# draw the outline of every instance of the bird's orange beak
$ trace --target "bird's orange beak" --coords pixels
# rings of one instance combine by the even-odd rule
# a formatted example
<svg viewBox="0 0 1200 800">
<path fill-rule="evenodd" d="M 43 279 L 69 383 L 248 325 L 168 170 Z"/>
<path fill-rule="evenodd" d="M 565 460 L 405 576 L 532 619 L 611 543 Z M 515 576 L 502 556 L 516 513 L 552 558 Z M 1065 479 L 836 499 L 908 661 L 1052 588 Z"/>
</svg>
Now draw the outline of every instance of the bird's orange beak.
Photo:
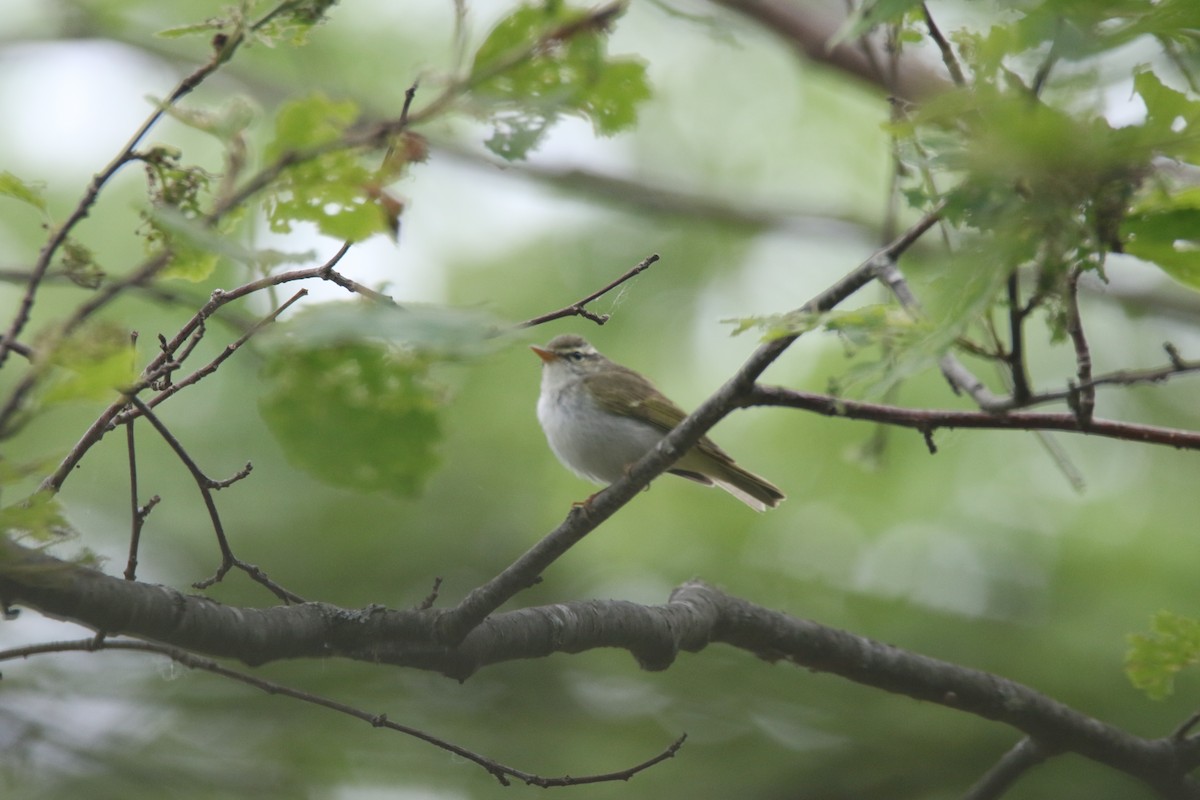
<svg viewBox="0 0 1200 800">
<path fill-rule="evenodd" d="M 551 363 L 560 357 L 552 351 L 536 346 L 530 346 L 530 349 L 545 363 Z"/>
</svg>

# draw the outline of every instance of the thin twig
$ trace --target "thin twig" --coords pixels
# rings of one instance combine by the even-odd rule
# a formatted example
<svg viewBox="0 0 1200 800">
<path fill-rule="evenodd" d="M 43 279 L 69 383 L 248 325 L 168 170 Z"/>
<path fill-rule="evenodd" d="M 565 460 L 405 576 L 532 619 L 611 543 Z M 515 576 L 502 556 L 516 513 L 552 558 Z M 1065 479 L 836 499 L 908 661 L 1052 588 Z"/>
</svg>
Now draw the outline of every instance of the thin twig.
<svg viewBox="0 0 1200 800">
<path fill-rule="evenodd" d="M 139 285 L 157 274 L 170 260 L 169 253 L 161 253 L 149 258 L 131 273 L 120 280 L 102 287 L 57 328 L 55 336 L 66 336 L 78 329 L 89 317 L 116 297 L 125 289 Z M 27 397 L 42 376 L 39 370 L 29 370 L 14 387 L 0 412 L 0 439 L 11 434 L 16 426 L 14 422 Z"/>
<path fill-rule="evenodd" d="M 194 583 L 194 587 L 200 589 L 207 588 L 219 581 L 233 568 L 241 569 L 286 603 L 303 603 L 304 599 L 284 588 L 272 580 L 258 567 L 238 559 L 232 552 L 219 515 L 213 495 L 213 491 L 224 488 L 248 475 L 252 466 L 248 464 L 228 480 L 218 481 L 209 477 L 202 471 L 179 441 L 144 402 L 135 396 L 131 396 L 127 399 L 158 432 L 191 474 L 201 494 L 208 511 L 222 557 L 222 562 L 215 574 L 208 579 Z"/>
<path fill-rule="evenodd" d="M 780 406 L 808 410 L 828 416 L 875 422 L 910 428 L 923 432 L 940 429 L 1023 430 L 1050 430 L 1080 433 L 1125 441 L 1161 445 L 1184 450 L 1200 450 L 1200 432 L 1194 431 L 1095 418 L 1084 427 L 1074 412 L 1012 412 L 1000 414 L 984 411 L 929 409 L 916 409 L 850 400 L 836 396 L 796 391 L 782 387 L 758 385 L 754 387 L 742 401 L 744 406 Z"/>
<path fill-rule="evenodd" d="M 508 786 L 512 778 L 530 785 L 544 788 L 624 781 L 674 756 L 683 745 L 687 737 L 684 733 L 658 754 L 638 764 L 618 771 L 591 775 L 546 777 L 512 767 L 417 728 L 392 721 L 385 713 L 374 714 L 327 697 L 291 687 L 226 667 L 211 659 L 195 655 L 175 647 L 145 641 L 101 639 L 90 639 L 54 642 L 11 649 L 0 653 L 0 661 L 43 654 L 77 651 L 121 650 L 162 655 L 186 667 L 206 672 L 253 687 L 271 695 L 278 695 L 331 710 L 367 723 L 376 728 L 388 729 L 419 740 L 464 759 L 484 769 L 502 785 Z"/>
<path fill-rule="evenodd" d="M 135 580 L 136 574 L 140 537 L 145 517 L 140 506 L 138 498 L 138 483 L 134 426 L 131 420 L 126 426 L 129 473 L 131 517 L 131 531 L 129 552 L 124 577 L 128 580 Z"/>
<path fill-rule="evenodd" d="M 586 309 L 587 305 L 602 296 L 646 270 L 661 258 L 658 254 L 652 254 L 615 280 L 605 286 L 570 305 L 564 307 L 555 311 L 532 318 L 516 325 L 517 328 L 528 328 L 543 324 L 550 321 L 572 316 L 582 316 L 602 326 L 611 316 L 607 314 L 596 314 Z"/>
<path fill-rule="evenodd" d="M 1010 345 L 1008 353 L 1009 370 L 1012 384 L 1012 396 L 1014 404 L 1020 405 L 1027 401 L 1031 393 L 1025 362 L 1023 328 L 1025 316 L 1021 310 L 1019 274 L 1015 269 L 1007 280 L 1007 293 L 1010 336 Z"/>
<path fill-rule="evenodd" d="M 1030 396 L 1020 407 L 1025 408 L 1057 402 L 1070 401 L 1082 391 L 1104 386 L 1126 386 L 1138 384 L 1164 382 L 1176 376 L 1200 371 L 1200 361 L 1184 361 L 1176 351 L 1171 364 L 1160 367 L 1137 370 L 1119 370 L 1094 377 L 1085 381 L 1073 381 L 1067 389 L 1043 392 Z"/>
<path fill-rule="evenodd" d="M 260 319 L 236 340 L 227 346 L 212 360 L 180 380 L 171 383 L 145 402 L 149 406 L 153 408 L 183 389 L 193 385 L 214 372 L 254 335 L 273 322 L 289 307 L 308 294 L 308 289 L 300 289 L 268 315 Z M 136 413 L 127 411 L 118 418 L 118 424 L 135 417 Z"/>
<path fill-rule="evenodd" d="M 937 45 L 941 53 L 942 60 L 955 85 L 961 88 L 966 86 L 966 80 L 958 60 L 952 48 L 933 19 L 927 3 L 922 3 L 922 12 L 931 37 Z"/>
<path fill-rule="evenodd" d="M 1040 97 L 1053 68 L 1057 63 L 1060 57 L 1062 34 L 1065 23 L 1064 18 L 1058 17 L 1055 34 L 1045 58 L 1036 72 L 1031 90 L 1032 97 L 1036 99 Z"/>
<path fill-rule="evenodd" d="M 1090 350 L 1082 324 L 1078 301 L 1078 283 L 1081 273 L 1079 268 L 1073 268 L 1068 278 L 1066 289 L 1066 328 L 1074 347 L 1076 360 L 1076 380 L 1072 382 L 1068 402 L 1079 418 L 1080 425 L 1086 427 L 1093 417 L 1095 405 L 1095 385 L 1092 379 L 1092 362 Z"/>
<path fill-rule="evenodd" d="M 126 390 L 126 394 L 136 394 L 149 386 L 164 370 L 173 368 L 170 354 L 176 352 L 200 326 L 222 306 L 270 286 L 311 279 L 323 279 L 343 285 L 340 274 L 331 269 L 348 249 L 344 244 L 336 255 L 320 267 L 297 270 L 266 276 L 228 291 L 215 291 L 204 306 L 195 313 L 172 339 L 164 343 L 158 356 L 148 364 L 139 380 Z M 99 415 L 50 475 L 43 479 L 38 491 L 58 491 L 72 471 L 85 455 L 114 425 L 114 421 L 129 406 L 123 396 Z"/>
</svg>

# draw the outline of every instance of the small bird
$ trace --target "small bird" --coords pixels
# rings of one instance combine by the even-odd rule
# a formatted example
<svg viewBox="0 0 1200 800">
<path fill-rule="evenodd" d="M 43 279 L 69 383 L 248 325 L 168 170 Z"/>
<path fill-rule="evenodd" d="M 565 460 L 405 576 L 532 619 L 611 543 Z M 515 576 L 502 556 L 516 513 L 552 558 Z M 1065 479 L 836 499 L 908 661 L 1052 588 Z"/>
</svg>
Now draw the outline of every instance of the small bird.
<svg viewBox="0 0 1200 800">
<path fill-rule="evenodd" d="M 610 361 L 580 336 L 560 334 L 543 347 L 530 347 L 543 362 L 541 389 L 537 407 L 538 418 L 553 452 L 564 465 L 581 477 L 599 484 L 611 484 L 625 475 L 628 469 L 686 417 L 686 413 L 660 392 L 648 379 L 630 369 Z M 669 469 L 671 473 L 705 485 L 718 486 L 758 512 L 778 505 L 786 496 L 768 481 L 743 469 L 708 437 L 704 437 Z"/>
</svg>

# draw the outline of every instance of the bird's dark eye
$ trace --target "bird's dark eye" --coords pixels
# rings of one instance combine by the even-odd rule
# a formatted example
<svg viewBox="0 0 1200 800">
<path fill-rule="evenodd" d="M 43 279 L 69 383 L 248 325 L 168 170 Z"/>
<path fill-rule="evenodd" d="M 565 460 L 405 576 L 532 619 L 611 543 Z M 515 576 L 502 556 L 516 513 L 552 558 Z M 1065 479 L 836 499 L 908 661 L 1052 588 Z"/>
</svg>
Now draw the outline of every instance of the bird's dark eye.
<svg viewBox="0 0 1200 800">
<path fill-rule="evenodd" d="M 570 351 L 566 356 L 573 361 L 579 362 L 583 360 L 584 354 L 580 351 L 576 350 L 574 351 Z"/>
</svg>

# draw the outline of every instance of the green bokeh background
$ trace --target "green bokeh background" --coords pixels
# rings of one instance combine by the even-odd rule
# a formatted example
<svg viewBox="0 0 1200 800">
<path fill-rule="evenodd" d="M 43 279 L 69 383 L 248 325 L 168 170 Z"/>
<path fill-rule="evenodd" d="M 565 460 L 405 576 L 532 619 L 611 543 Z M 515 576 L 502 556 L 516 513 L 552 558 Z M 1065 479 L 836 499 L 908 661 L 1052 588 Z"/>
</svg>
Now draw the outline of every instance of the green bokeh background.
<svg viewBox="0 0 1200 800">
<path fill-rule="evenodd" d="M 511 336 L 487 355 L 436 369 L 447 395 L 439 467 L 420 495 L 407 499 L 328 488 L 289 464 L 259 416 L 262 356 L 251 347 L 160 412 L 202 467 L 219 479 L 253 461 L 253 476 L 217 495 L 235 552 L 302 596 L 347 606 L 418 604 L 439 576 L 447 604 L 510 563 L 592 490 L 554 462 L 533 415 L 540 369 L 525 346 L 567 331 L 585 334 L 605 353 L 648 374 L 682 406 L 697 405 L 755 346 L 751 333 L 732 338 L 722 319 L 794 309 L 873 251 L 887 200 L 886 102 L 841 76 L 798 62 L 782 43 L 709 7 L 721 33 L 638 3 L 618 25 L 610 49 L 646 58 L 655 92 L 635 133 L 596 143 L 583 123 L 566 123 L 532 165 L 546 171 L 582 167 L 699 197 L 744 214 L 765 210 L 762 223 L 647 210 L 633 193 L 595 202 L 584 179 L 550 183 L 449 151 L 477 152 L 487 131 L 467 121 L 435 126 L 433 157 L 398 188 L 410 201 L 399 244 L 371 243 L 345 261 L 344 272 L 368 284 L 388 283 L 396 299 L 450 303 L 518 322 L 590 293 L 654 251 L 662 262 L 595 306 L 613 319 L 601 329 L 576 318 Z M 744 464 L 779 484 L 790 497 L 778 511 L 756 516 L 724 494 L 664 478 L 567 555 L 513 606 L 599 597 L 661 603 L 675 584 L 697 575 L 747 599 L 918 652 L 1007 676 L 1142 736 L 1165 735 L 1200 703 L 1200 684 L 1187 674 L 1167 702 L 1146 701 L 1121 673 L 1126 642 L 1159 608 L 1197 615 L 1195 454 L 1081 437 L 1057 437 L 1089 484 L 1077 495 L 1031 433 L 939 432 L 936 457 L 915 432 L 891 431 L 881 461 L 862 458 L 871 427 L 780 409 L 734 413 L 712 435 Z M 956 798 L 1020 737 L 999 725 L 714 646 L 658 674 L 641 673 L 627 653 L 601 651 L 491 667 L 461 685 L 435 675 L 340 661 L 269 664 L 254 673 L 377 712 L 533 773 L 578 775 L 620 769 L 652 756 L 684 731 L 690 738 L 678 756 L 629 782 L 564 789 L 571 797 Z M 144 657 L 107 653 L 42 657 L 7 665 L 0 688 L 0 787 L 19 798 L 485 798 L 528 794 L 421 743 L 315 708 Z M 216 14 L 217 2 L 22 0 L 0 24 L 1 167 L 43 182 L 60 217 L 148 110 L 141 95 L 160 95 L 204 56 L 204 40 L 156 40 L 152 32 Z M 283 97 L 317 89 L 393 114 L 414 77 L 446 69 L 452 4 L 345 0 L 304 49 L 254 47 L 187 103 L 197 106 L 246 94 L 269 116 Z M 140 577 L 182 588 L 211 573 L 219 560 L 203 505 L 185 470 L 148 428 L 138 429 L 142 493 L 163 496 L 145 531 Z M 1167 287 L 1183 300 L 1182 315 L 1134 314 L 1102 289 L 1085 295 L 1083 312 L 1099 371 L 1162 362 L 1162 341 L 1196 353 L 1196 304 L 1184 289 Z M 61 493 L 70 518 L 113 575 L 122 570 L 129 511 L 125 443 L 118 432 L 91 452 Z M 1076 757 L 1056 760 L 1023 778 L 1012 798 L 1148 798 L 1143 787 Z M 142 178 L 127 168 L 79 232 L 112 272 L 138 261 L 141 245 L 129 235 Z M 1102 392 L 1100 416 L 1196 428 L 1195 382 Z M 767 372 L 767 380 L 819 392 L 850 363 L 836 338 L 808 335 Z M 52 458 L 71 444 L 102 406 L 83 403 L 58 406 L 4 446 L 13 461 Z M 136 297 L 113 305 L 106 317 L 140 331 L 143 359 L 150 357 L 157 333 L 172 334 L 191 312 Z M 28 267 L 45 235 L 29 210 L 0 199 L 0 267 Z M 130 124 L 69 129 L 77 96 L 62 79 L 27 88 L 64 67 Z M 83 634 L 28 611 L 0 627 L 0 647 Z M 1070 373 L 1070 353 L 1032 335 L 1034 379 L 1058 387 Z M 905 383 L 902 404 L 965 407 L 934 373 Z M 215 143 L 168 120 L 150 138 L 181 146 L 190 159 L 216 158 Z M 266 592 L 234 574 L 210 593 L 226 603 L 268 604 Z M 82 290 L 54 285 L 38 300 L 35 327 L 79 302 Z M 200 298 L 245 279 L 228 265 L 207 284 L 172 286 Z M 474 42 L 506 6 L 491 2 L 472 8 Z M 331 255 L 337 243 L 305 236 L 277 245 Z M 201 350 L 210 356 L 237 335 L 213 324 Z M 0 286 L 0 310 L 8 320 L 21 290 Z M 1144 278 L 1137 265 L 1117 260 L 1109 269 Z M 921 249 L 906 266 L 921 276 Z"/>
</svg>

